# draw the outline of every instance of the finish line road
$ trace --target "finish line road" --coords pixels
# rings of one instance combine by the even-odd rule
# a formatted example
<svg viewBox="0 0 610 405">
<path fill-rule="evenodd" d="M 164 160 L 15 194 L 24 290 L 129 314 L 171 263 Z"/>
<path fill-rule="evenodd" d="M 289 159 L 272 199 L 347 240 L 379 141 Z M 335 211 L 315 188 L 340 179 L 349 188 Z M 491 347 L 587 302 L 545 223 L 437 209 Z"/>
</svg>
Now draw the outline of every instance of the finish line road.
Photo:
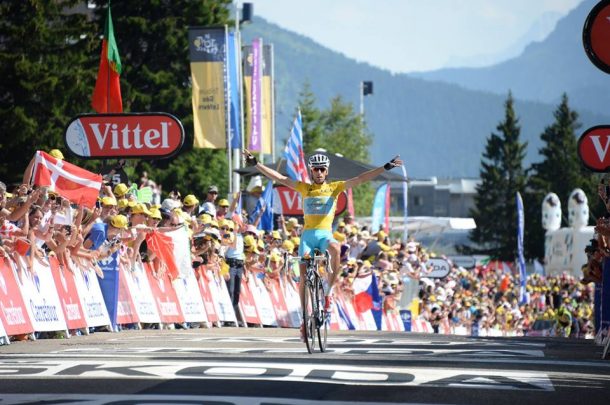
<svg viewBox="0 0 610 405">
<path fill-rule="evenodd" d="M 591 341 L 579 340 L 508 338 L 477 338 L 394 332 L 331 332 L 328 352 L 309 355 L 303 343 L 299 342 L 297 329 L 214 328 L 210 329 L 125 331 L 118 333 L 99 332 L 88 336 L 14 343 L 0 348 L 0 404 L 279 404 L 416 403 L 439 404 L 583 404 L 610 404 L 610 361 L 600 360 L 602 349 Z"/>
</svg>

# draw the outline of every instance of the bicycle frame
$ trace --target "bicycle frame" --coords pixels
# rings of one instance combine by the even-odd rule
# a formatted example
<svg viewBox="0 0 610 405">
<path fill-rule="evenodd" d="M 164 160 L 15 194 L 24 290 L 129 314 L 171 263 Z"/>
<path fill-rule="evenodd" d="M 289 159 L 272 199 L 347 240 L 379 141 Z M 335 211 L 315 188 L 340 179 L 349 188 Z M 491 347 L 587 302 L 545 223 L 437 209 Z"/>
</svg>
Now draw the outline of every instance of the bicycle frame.
<svg viewBox="0 0 610 405">
<path fill-rule="evenodd" d="M 303 313 L 303 321 L 305 325 L 305 335 L 306 345 L 309 353 L 313 353 L 315 344 L 315 337 L 314 328 L 317 332 L 318 342 L 321 353 L 326 350 L 328 323 L 324 311 L 324 302 L 325 292 L 323 287 L 322 278 L 319 271 L 320 264 L 324 263 L 329 267 L 330 260 L 328 252 L 323 255 L 316 249 L 312 257 L 306 257 L 302 259 L 306 266 L 305 277 L 300 281 L 305 283 L 305 291 Z M 309 306 L 308 301 L 311 301 Z"/>
</svg>

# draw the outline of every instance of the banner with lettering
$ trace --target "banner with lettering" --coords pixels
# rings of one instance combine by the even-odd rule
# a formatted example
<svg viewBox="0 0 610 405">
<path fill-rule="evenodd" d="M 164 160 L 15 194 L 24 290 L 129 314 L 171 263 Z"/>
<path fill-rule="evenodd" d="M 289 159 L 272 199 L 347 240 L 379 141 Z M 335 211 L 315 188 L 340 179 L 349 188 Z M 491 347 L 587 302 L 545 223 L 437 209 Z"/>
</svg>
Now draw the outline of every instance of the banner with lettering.
<svg viewBox="0 0 610 405">
<path fill-rule="evenodd" d="M 9 335 L 15 335 L 26 334 L 34 332 L 24 300 L 20 292 L 18 281 L 19 276 L 11 263 L 5 257 L 0 260 L 0 319 L 5 328 L 5 332 Z M 20 270 L 22 274 L 26 270 Z"/>
<path fill-rule="evenodd" d="M 110 326 L 110 320 L 101 291 L 97 276 L 93 269 L 76 266 L 79 269 L 74 272 L 74 279 L 83 310 L 88 327 L 103 326 Z"/>
<path fill-rule="evenodd" d="M 206 314 L 209 322 L 214 323 L 219 321 L 217 305 L 216 306 L 215 301 L 219 301 L 213 295 L 209 286 L 211 276 L 209 276 L 205 264 L 196 268 L 195 273 L 197 278 L 197 282 L 204 305 Z"/>
<path fill-rule="evenodd" d="M 118 257 L 119 253 L 118 251 L 99 261 L 98 264 L 103 273 L 103 278 L 98 277 L 98 281 L 105 304 L 110 320 L 113 329 L 116 330 L 117 320 L 117 309 L 119 294 L 119 270 Z"/>
<path fill-rule="evenodd" d="M 196 279 L 193 271 L 192 270 L 188 276 L 173 280 L 172 283 L 179 301 L 181 307 L 185 322 L 208 322 L 208 320 L 201 294 L 200 294 Z"/>
<path fill-rule="evenodd" d="M 206 272 L 208 283 L 207 283 L 215 302 L 219 320 L 223 322 L 237 322 L 236 314 L 229 295 L 227 286 L 225 281 L 218 273 L 208 269 Z"/>
<path fill-rule="evenodd" d="M 261 324 L 268 326 L 278 326 L 276 313 L 268 291 L 262 279 L 257 273 L 254 277 L 250 278 L 251 282 L 247 284 L 255 301 L 260 316 Z"/>
<path fill-rule="evenodd" d="M 157 307 L 154 300 L 150 285 L 143 266 L 141 262 L 136 261 L 130 271 L 123 269 L 121 277 L 125 279 L 128 288 L 129 288 L 140 322 L 149 323 L 159 323 L 160 319 Z"/>
<path fill-rule="evenodd" d="M 176 292 L 172 286 L 168 273 L 165 273 L 159 277 L 153 276 L 149 264 L 145 264 L 146 272 L 153 296 L 154 295 L 160 317 L 162 323 L 181 323 L 185 322 Z"/>
<path fill-rule="evenodd" d="M 19 285 L 24 301 L 29 304 L 26 307 L 33 327 L 35 331 L 66 331 L 67 327 L 63 311 L 53 279 L 50 267 L 45 266 L 37 260 L 33 260 L 33 271 L 24 270 L 19 280 Z M 25 268 L 25 262 L 23 262 L 21 267 Z"/>
<path fill-rule="evenodd" d="M 260 95 L 259 100 L 260 122 L 260 152 L 267 154 L 272 154 L 272 133 L 274 124 L 273 109 L 273 49 L 271 45 L 263 45 L 259 60 L 260 64 Z M 254 64 L 255 60 L 253 46 L 244 46 L 242 51 L 243 57 L 243 73 L 245 101 L 245 111 L 247 115 L 245 132 L 248 139 L 252 139 L 252 112 L 254 107 L 252 100 Z"/>
<path fill-rule="evenodd" d="M 74 278 L 74 273 L 63 266 L 60 266 L 57 257 L 49 257 L 49 262 L 56 289 L 58 293 L 68 328 L 71 329 L 81 329 L 87 326 Z"/>
<path fill-rule="evenodd" d="M 227 130 L 229 126 L 227 118 L 228 105 L 227 82 L 227 49 L 228 35 L 227 27 L 196 28 L 189 28 L 189 45 L 192 91 L 193 120 L 194 124 L 194 148 L 226 148 L 228 135 Z"/>
<path fill-rule="evenodd" d="M 126 271 L 123 264 L 119 262 L 118 281 L 119 287 L 118 291 L 117 310 L 117 324 L 123 325 L 124 324 L 128 324 L 139 323 L 140 321 L 134 301 L 126 279 Z"/>
<path fill-rule="evenodd" d="M 274 131 L 274 115 L 273 111 L 274 107 L 274 64 L 273 45 L 264 45 L 262 48 L 261 86 L 261 138 L 262 152 L 266 154 L 271 154 L 273 149 Z"/>
</svg>

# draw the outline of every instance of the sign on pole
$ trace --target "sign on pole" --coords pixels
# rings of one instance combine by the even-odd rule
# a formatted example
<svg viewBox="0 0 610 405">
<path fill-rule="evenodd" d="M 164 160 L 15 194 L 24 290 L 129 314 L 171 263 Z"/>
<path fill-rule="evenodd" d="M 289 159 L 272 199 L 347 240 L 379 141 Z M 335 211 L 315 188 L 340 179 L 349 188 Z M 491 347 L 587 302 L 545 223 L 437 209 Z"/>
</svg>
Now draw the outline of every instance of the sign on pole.
<svg viewBox="0 0 610 405">
<path fill-rule="evenodd" d="M 583 30 L 583 42 L 586 54 L 594 65 L 606 73 L 610 73 L 610 0 L 601 0 L 590 12 L 585 22 Z"/>
</svg>

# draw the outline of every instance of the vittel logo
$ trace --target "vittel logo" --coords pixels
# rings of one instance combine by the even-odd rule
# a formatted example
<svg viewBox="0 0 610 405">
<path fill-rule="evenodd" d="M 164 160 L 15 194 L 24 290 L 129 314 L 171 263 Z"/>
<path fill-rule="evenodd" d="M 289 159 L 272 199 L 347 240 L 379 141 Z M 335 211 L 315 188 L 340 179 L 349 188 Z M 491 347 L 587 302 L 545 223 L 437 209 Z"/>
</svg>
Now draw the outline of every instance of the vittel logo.
<svg viewBox="0 0 610 405">
<path fill-rule="evenodd" d="M 153 113 L 151 114 L 91 114 L 79 116 L 72 120 L 66 129 L 65 138 L 66 145 L 73 154 L 82 158 L 110 158 L 151 157 L 155 158 L 170 157 L 179 151 L 184 141 L 184 130 L 179 120 L 171 115 L 163 113 Z"/>
<path fill-rule="evenodd" d="M 606 125 L 591 127 L 583 133 L 579 139 L 577 149 L 579 158 L 588 169 L 598 172 L 605 172 L 610 166 L 610 126 Z"/>
</svg>

